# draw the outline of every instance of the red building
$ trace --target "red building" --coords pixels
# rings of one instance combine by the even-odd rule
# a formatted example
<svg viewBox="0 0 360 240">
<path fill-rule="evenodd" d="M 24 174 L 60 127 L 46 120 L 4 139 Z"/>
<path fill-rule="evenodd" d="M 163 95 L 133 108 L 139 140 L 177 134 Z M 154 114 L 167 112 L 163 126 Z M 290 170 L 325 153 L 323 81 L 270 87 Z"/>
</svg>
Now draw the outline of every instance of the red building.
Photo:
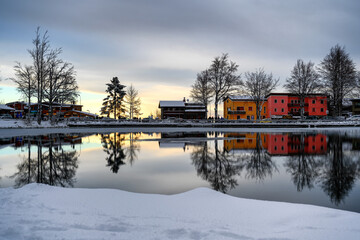
<svg viewBox="0 0 360 240">
<path fill-rule="evenodd" d="M 287 115 L 296 116 L 300 116 L 300 98 L 296 94 L 286 93 L 272 93 L 267 96 L 268 112 L 267 117 L 270 118 L 276 116 L 282 116 Z M 328 112 L 327 105 L 327 96 L 323 94 L 317 94 L 313 93 L 315 94 L 310 94 L 305 98 L 304 103 L 304 116 L 310 116 L 321 117 L 326 116 Z"/>
</svg>

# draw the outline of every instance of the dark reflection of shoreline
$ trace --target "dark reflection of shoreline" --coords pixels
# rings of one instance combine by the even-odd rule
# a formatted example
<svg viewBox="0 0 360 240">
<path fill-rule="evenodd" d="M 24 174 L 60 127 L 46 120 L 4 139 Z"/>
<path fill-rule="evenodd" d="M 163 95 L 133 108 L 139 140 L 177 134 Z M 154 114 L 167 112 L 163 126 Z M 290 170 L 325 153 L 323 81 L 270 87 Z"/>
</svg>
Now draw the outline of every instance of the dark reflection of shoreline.
<svg viewBox="0 0 360 240">
<path fill-rule="evenodd" d="M 107 165 L 113 173 L 118 173 L 121 166 L 126 164 L 126 160 L 132 165 L 136 159 L 140 151 L 140 144 L 136 141 L 138 141 L 141 135 L 140 133 L 131 133 L 127 134 L 113 133 L 108 134 L 100 134 L 101 139 L 101 143 L 103 148 L 103 151 L 107 154 L 106 159 Z M 125 148 L 125 141 L 129 140 L 129 146 Z M 128 135 L 128 139 L 126 138 Z"/>
<path fill-rule="evenodd" d="M 64 145 L 72 144 L 73 148 L 74 149 L 74 144 L 81 143 L 81 137 L 61 134 L 51 134 L 46 136 L 26 137 L 17 138 L 13 141 L 15 147 L 21 146 L 27 148 L 27 157 L 24 157 L 22 162 L 17 165 L 17 172 L 10 177 L 15 179 L 15 187 L 20 187 L 29 183 L 33 183 L 33 182 L 65 187 L 73 187 L 76 181 L 75 177 L 78 166 L 78 157 L 79 155 L 76 150 L 64 150 Z M 31 153 L 31 146 L 37 146 L 37 152 L 36 157 Z"/>
</svg>

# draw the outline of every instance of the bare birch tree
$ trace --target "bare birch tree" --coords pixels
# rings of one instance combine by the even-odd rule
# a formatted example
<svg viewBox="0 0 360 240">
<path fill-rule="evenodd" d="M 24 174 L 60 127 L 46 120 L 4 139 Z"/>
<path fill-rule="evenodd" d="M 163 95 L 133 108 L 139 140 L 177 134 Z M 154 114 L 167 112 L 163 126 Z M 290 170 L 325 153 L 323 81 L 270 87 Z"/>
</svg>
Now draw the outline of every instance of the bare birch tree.
<svg viewBox="0 0 360 240">
<path fill-rule="evenodd" d="M 323 84 L 323 90 L 330 94 L 330 106 L 334 117 L 335 116 L 342 116 L 342 107 L 343 99 L 347 96 L 353 91 L 356 86 L 356 70 L 355 65 L 353 61 L 345 50 L 345 47 L 341 47 L 337 45 L 331 48 L 330 52 L 323 60 L 320 64 L 318 69 L 321 75 L 322 80 Z"/>
<path fill-rule="evenodd" d="M 304 116 L 305 97 L 310 95 L 311 93 L 315 93 L 319 92 L 322 86 L 319 80 L 319 75 L 316 71 L 314 67 L 314 63 L 310 61 L 307 63 L 300 59 L 298 59 L 296 64 L 291 72 L 291 76 L 286 81 L 284 88 L 288 90 L 291 93 L 295 94 L 299 97 L 300 103 L 300 112 L 302 120 Z"/>
<path fill-rule="evenodd" d="M 214 95 L 214 90 L 211 86 L 210 83 L 210 79 L 209 72 L 210 71 L 206 70 L 199 73 L 197 74 L 197 78 L 194 84 L 191 89 L 190 96 L 194 101 L 198 101 L 206 106 L 206 119 L 207 117 L 207 107 Z"/>
<path fill-rule="evenodd" d="M 238 66 L 235 62 L 229 61 L 228 54 L 224 54 L 220 57 L 215 57 L 208 71 L 209 76 L 210 80 L 210 85 L 214 92 L 215 114 L 215 119 L 219 118 L 218 117 L 218 105 L 226 95 L 228 95 L 234 92 L 239 89 L 240 85 L 242 84 L 241 80 L 241 76 L 236 74 Z"/>
<path fill-rule="evenodd" d="M 54 123 L 53 112 L 53 102 L 64 102 L 73 100 L 77 93 L 78 88 L 75 76 L 75 73 L 73 65 L 60 59 L 59 54 L 63 51 L 60 49 L 56 49 L 50 51 L 47 62 L 47 70 L 48 74 L 45 82 L 44 95 L 44 99 L 48 101 L 51 119 L 51 123 Z"/>
<path fill-rule="evenodd" d="M 139 117 L 141 108 L 140 109 L 141 101 L 141 100 L 139 96 L 138 95 L 138 91 L 134 88 L 132 84 L 129 87 L 126 92 L 125 100 L 128 105 L 127 110 L 129 118 L 133 120 L 134 116 Z"/>
<path fill-rule="evenodd" d="M 266 96 L 272 92 L 277 86 L 279 81 L 279 79 L 275 79 L 272 74 L 273 73 L 268 74 L 263 70 L 265 69 L 262 68 L 258 69 L 254 72 L 246 72 L 245 75 L 244 90 L 255 102 L 257 119 L 261 119 L 261 113 L 263 105 L 264 104 L 266 100 Z"/>
<path fill-rule="evenodd" d="M 36 80 L 34 76 L 33 66 L 23 66 L 18 61 L 14 67 L 15 73 L 16 78 L 11 78 L 11 79 L 17 86 L 17 90 L 25 99 L 26 97 L 28 109 L 27 118 L 28 123 L 30 122 L 31 106 L 30 107 L 31 102 L 31 98 L 35 96 L 36 90 Z"/>
<path fill-rule="evenodd" d="M 41 124 L 42 116 L 42 110 L 43 92 L 44 84 L 48 73 L 47 70 L 47 66 L 46 59 L 49 53 L 50 48 L 47 30 L 41 37 L 40 28 L 39 26 L 36 31 L 36 36 L 33 40 L 34 47 L 32 50 L 28 50 L 33 60 L 34 73 L 37 83 L 36 87 L 37 89 L 36 93 L 37 103 L 37 120 L 38 124 Z"/>
</svg>

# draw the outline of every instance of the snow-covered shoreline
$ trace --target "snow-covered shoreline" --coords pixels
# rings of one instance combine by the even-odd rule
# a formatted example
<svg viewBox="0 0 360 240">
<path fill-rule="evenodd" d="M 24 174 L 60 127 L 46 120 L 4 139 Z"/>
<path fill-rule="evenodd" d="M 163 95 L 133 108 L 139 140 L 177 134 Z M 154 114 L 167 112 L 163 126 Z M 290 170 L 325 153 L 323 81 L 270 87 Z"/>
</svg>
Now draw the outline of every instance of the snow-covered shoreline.
<svg viewBox="0 0 360 240">
<path fill-rule="evenodd" d="M 20 189 L 5 188 L 0 190 L 0 239 L 16 240 L 23 239 L 328 239 L 358 239 L 360 230 L 360 214 L 356 213 L 308 205 L 254 200 L 237 198 L 204 188 L 200 188 L 180 194 L 172 195 L 141 194 L 109 189 L 73 189 L 34 184 L 30 184 Z"/>
</svg>

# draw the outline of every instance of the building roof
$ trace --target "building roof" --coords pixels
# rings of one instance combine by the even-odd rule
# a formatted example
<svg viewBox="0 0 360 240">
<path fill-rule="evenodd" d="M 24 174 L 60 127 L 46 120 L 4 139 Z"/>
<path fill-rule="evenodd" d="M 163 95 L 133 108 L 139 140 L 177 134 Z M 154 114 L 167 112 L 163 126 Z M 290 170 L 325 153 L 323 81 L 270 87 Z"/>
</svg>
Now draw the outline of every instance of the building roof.
<svg viewBox="0 0 360 240">
<path fill-rule="evenodd" d="M 294 93 L 271 93 L 267 95 L 266 98 L 267 98 L 272 95 L 281 96 L 298 96 L 298 94 Z M 321 93 L 310 93 L 306 95 L 309 96 L 325 96 L 326 98 L 327 94 Z"/>
<path fill-rule="evenodd" d="M 0 104 L 0 110 L 4 110 L 15 111 L 15 109 L 8 106 L 4 104 Z"/>
<path fill-rule="evenodd" d="M 224 102 L 227 99 L 229 99 L 233 101 L 254 101 L 254 98 L 251 96 L 244 96 L 238 95 L 240 96 L 229 96 L 225 97 Z M 263 99 L 266 100 L 266 99 L 267 98 Z"/>
<path fill-rule="evenodd" d="M 185 102 L 181 101 L 161 101 L 160 100 L 159 105 L 160 108 L 165 107 L 185 107 Z"/>
</svg>

